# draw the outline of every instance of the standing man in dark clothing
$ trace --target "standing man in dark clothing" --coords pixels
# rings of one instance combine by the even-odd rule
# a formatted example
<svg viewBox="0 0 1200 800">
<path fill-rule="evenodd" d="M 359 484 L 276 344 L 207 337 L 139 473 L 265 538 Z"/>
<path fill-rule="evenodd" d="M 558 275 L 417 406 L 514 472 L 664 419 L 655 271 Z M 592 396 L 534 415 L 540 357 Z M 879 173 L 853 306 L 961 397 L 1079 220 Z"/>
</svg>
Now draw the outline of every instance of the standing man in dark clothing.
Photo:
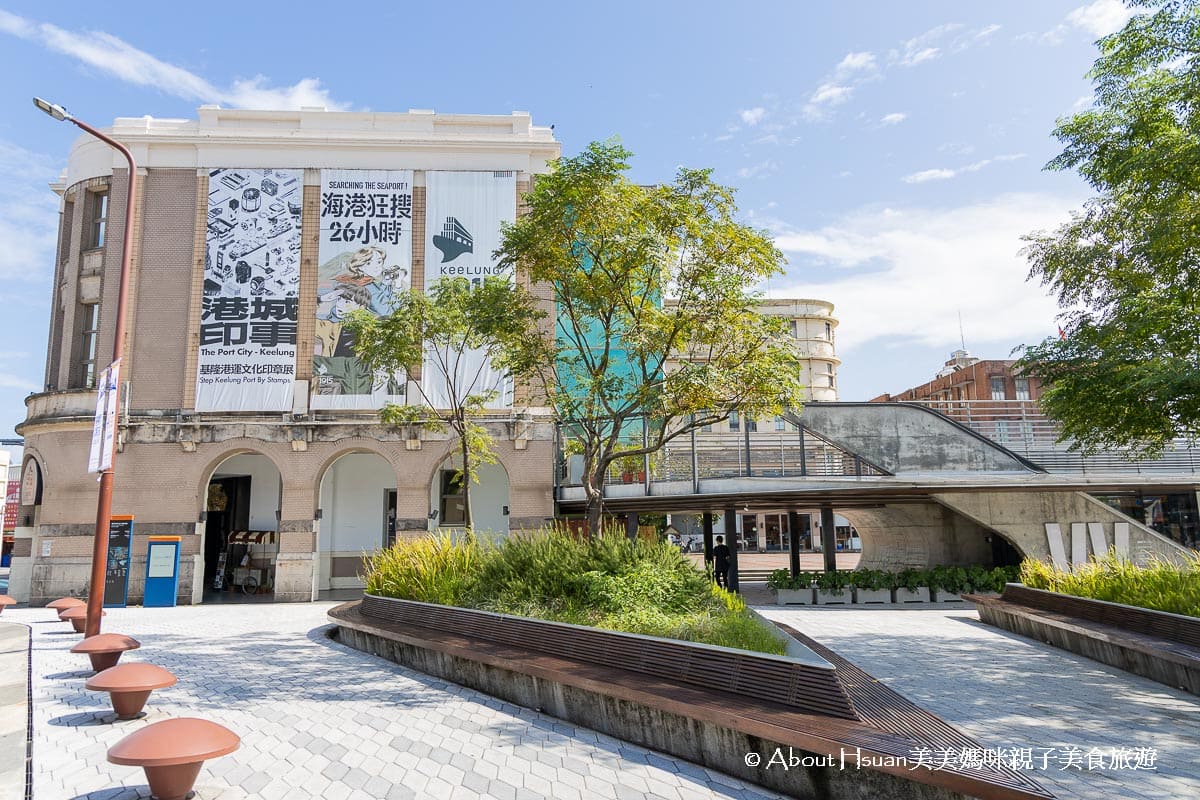
<svg viewBox="0 0 1200 800">
<path fill-rule="evenodd" d="M 716 582 L 719 587 L 728 588 L 728 573 L 730 566 L 730 549 L 723 541 L 723 536 L 718 536 L 714 539 L 716 543 L 713 549 L 714 565 Z"/>
</svg>

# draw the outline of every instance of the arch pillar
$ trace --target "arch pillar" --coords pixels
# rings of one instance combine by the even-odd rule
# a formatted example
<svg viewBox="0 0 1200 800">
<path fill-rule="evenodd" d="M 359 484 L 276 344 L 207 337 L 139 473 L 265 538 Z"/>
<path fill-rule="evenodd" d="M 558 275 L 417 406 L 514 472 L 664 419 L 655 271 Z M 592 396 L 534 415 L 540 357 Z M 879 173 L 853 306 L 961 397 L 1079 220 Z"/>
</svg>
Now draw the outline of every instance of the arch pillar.
<svg viewBox="0 0 1200 800">
<path fill-rule="evenodd" d="M 279 551 L 277 556 L 275 578 L 275 600 L 286 602 L 312 601 L 318 599 L 317 538 L 319 521 L 317 517 L 310 480 L 298 480 L 296 475 L 285 475 L 282 480 L 279 515 Z"/>
</svg>

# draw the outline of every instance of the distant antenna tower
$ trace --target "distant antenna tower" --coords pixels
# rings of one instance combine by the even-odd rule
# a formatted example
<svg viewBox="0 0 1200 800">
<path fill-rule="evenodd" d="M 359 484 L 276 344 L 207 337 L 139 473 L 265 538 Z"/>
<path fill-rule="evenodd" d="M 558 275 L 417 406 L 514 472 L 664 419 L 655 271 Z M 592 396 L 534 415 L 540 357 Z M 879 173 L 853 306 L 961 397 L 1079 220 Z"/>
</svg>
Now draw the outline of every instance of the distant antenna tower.
<svg viewBox="0 0 1200 800">
<path fill-rule="evenodd" d="M 966 351 L 965 340 L 965 336 L 963 330 L 963 326 L 962 319 L 961 310 L 958 310 L 958 319 L 960 331 L 960 342 L 963 350 Z"/>
</svg>

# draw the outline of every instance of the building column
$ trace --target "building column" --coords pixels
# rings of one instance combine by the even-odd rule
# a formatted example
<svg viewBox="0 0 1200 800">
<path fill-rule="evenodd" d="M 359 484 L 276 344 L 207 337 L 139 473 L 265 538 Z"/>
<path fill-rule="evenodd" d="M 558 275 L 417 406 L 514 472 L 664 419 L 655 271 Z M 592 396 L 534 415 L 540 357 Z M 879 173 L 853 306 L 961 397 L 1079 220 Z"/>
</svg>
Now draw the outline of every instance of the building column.
<svg viewBox="0 0 1200 800">
<path fill-rule="evenodd" d="M 837 570 L 836 555 L 836 535 L 834 509 L 830 504 L 820 506 L 821 522 L 822 544 L 824 556 L 824 572 L 833 572 Z"/>
<path fill-rule="evenodd" d="M 704 560 L 706 564 L 711 566 L 713 559 L 714 536 L 713 531 L 713 514 L 709 511 L 705 511 L 701 514 L 702 522 L 703 544 Z"/>
<path fill-rule="evenodd" d="M 787 513 L 789 537 L 789 568 L 791 577 L 795 577 L 800 571 L 800 558 L 799 549 L 800 527 L 800 515 L 797 511 L 791 510 Z"/>
<path fill-rule="evenodd" d="M 305 483 L 294 483 L 284 482 L 281 489 L 277 536 L 278 544 L 274 581 L 274 599 L 278 602 L 301 602 L 314 601 L 318 598 L 317 521 L 313 506 L 312 487 Z"/>
</svg>

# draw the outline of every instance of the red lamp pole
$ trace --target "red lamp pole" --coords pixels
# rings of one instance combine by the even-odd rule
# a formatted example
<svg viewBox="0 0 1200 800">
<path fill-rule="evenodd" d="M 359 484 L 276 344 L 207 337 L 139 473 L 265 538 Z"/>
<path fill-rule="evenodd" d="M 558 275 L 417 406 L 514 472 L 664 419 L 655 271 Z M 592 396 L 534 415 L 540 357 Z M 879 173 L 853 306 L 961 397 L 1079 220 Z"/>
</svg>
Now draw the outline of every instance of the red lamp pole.
<svg viewBox="0 0 1200 800">
<path fill-rule="evenodd" d="M 63 108 L 34 97 L 36 107 L 58 120 L 66 120 L 120 152 L 127 160 L 129 173 L 119 286 L 114 335 L 112 362 L 117 362 L 123 357 L 128 286 L 131 269 L 131 255 L 133 231 L 133 219 L 136 197 L 136 165 L 132 153 L 122 144 L 71 115 Z M 97 508 L 91 576 L 87 606 L 85 637 L 100 634 L 107 560 L 116 453 L 119 436 L 114 432 L 111 456 L 109 466 L 101 471 Z M 114 397 L 119 420 L 120 398 L 120 380 Z"/>
</svg>

